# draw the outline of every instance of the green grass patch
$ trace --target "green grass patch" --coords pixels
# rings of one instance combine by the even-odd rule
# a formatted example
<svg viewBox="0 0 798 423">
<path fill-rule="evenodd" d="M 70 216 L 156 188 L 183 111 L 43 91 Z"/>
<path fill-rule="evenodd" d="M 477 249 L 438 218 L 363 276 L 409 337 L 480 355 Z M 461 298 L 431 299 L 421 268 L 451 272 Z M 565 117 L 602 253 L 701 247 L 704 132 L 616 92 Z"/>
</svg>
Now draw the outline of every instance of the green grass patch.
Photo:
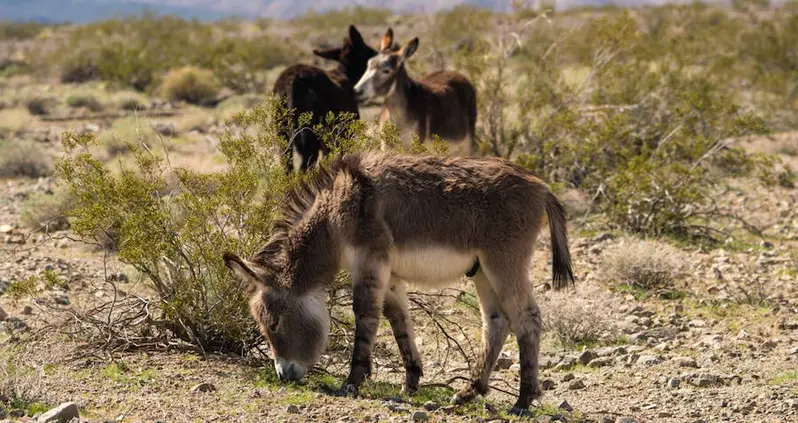
<svg viewBox="0 0 798 423">
<path fill-rule="evenodd" d="M 781 373 L 774 377 L 767 382 L 771 385 L 779 385 L 787 383 L 793 383 L 798 381 L 798 371 L 788 371 Z"/>
</svg>

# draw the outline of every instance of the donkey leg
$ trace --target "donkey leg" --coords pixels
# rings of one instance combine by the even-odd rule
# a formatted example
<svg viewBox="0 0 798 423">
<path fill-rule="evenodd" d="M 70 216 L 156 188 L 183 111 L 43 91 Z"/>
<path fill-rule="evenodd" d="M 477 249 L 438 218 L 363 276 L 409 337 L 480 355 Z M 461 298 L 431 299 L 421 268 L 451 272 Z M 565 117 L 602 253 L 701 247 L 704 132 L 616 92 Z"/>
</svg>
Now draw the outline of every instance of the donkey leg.
<svg viewBox="0 0 798 423">
<path fill-rule="evenodd" d="M 363 260 L 371 263 L 353 272 L 353 309 L 355 317 L 355 337 L 350 372 L 343 388 L 347 393 L 351 393 L 356 396 L 359 387 L 362 383 L 372 372 L 372 350 L 374 339 L 376 335 L 390 273 L 388 265 L 383 261 Z"/>
<path fill-rule="evenodd" d="M 383 313 L 390 323 L 401 354 L 406 372 L 405 383 L 402 392 L 411 393 L 417 391 L 422 373 L 422 365 L 420 355 L 414 340 L 413 322 L 409 314 L 405 282 L 393 280 L 391 287 L 386 293 L 383 308 Z"/>
<path fill-rule="evenodd" d="M 514 406 L 511 410 L 512 414 L 522 414 L 527 412 L 532 400 L 540 397 L 542 393 L 538 383 L 540 338 L 542 330 L 542 319 L 540 310 L 532 295 L 532 286 L 526 273 L 526 266 L 508 263 L 506 265 L 493 267 L 491 269 L 501 269 L 491 281 L 499 296 L 502 309 L 506 314 L 518 342 L 520 359 L 520 389 L 518 398 Z"/>
<path fill-rule="evenodd" d="M 501 309 L 499 300 L 482 268 L 473 277 L 479 301 L 482 317 L 482 350 L 476 366 L 473 370 L 471 385 L 460 391 L 453 397 L 452 402 L 459 404 L 471 401 L 478 395 L 483 395 L 488 392 L 490 375 L 509 333 L 510 326 Z"/>
</svg>

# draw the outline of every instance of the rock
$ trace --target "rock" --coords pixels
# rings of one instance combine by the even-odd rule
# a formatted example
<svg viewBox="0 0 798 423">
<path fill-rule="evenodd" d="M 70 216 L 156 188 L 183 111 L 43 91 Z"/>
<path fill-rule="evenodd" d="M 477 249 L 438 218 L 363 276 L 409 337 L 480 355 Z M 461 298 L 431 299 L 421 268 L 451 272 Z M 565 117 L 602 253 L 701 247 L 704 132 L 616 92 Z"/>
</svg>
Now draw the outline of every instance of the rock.
<svg viewBox="0 0 798 423">
<path fill-rule="evenodd" d="M 779 329 L 784 330 L 798 330 L 798 321 L 781 321 L 779 324 Z"/>
<path fill-rule="evenodd" d="M 557 406 L 558 409 L 560 409 L 564 410 L 568 412 L 572 412 L 573 411 L 573 407 L 565 400 L 562 400 Z"/>
<path fill-rule="evenodd" d="M 213 384 L 206 382 L 204 382 L 194 386 L 190 389 L 190 392 L 194 393 L 201 392 L 212 392 L 216 390 L 216 388 Z"/>
<path fill-rule="evenodd" d="M 615 423 L 616 421 L 615 417 L 610 415 L 605 415 L 601 417 L 599 421 L 601 423 Z"/>
<path fill-rule="evenodd" d="M 762 241 L 761 244 L 762 247 L 766 249 L 772 249 L 775 247 L 773 243 L 769 241 Z"/>
<path fill-rule="evenodd" d="M 695 319 L 688 322 L 688 327 L 697 328 L 702 328 L 706 326 L 706 322 L 703 320 L 699 319 Z"/>
<path fill-rule="evenodd" d="M 429 418 L 428 414 L 424 411 L 418 410 L 419 411 L 415 411 L 412 415 L 412 421 L 415 422 L 424 422 L 428 420 Z"/>
<path fill-rule="evenodd" d="M 607 366 L 611 365 L 613 361 L 612 358 L 608 357 L 600 357 L 592 360 L 588 363 L 588 367 L 593 368 L 598 368 Z"/>
<path fill-rule="evenodd" d="M 158 123 L 153 126 L 153 129 L 159 134 L 165 136 L 173 136 L 177 134 L 177 130 L 176 126 L 172 123 Z"/>
<path fill-rule="evenodd" d="M 545 391 L 546 390 L 552 390 L 554 389 L 556 384 L 555 383 L 552 379 L 545 379 L 541 381 L 541 389 Z"/>
<path fill-rule="evenodd" d="M 567 373 L 562 377 L 562 381 L 564 382 L 568 382 L 574 380 L 575 378 L 576 377 L 572 374 L 574 373 Z"/>
<path fill-rule="evenodd" d="M 60 405 L 58 407 L 54 408 L 39 416 L 36 421 L 40 423 L 51 422 L 56 422 L 63 423 L 70 422 L 72 419 L 79 418 L 79 413 L 77 405 L 73 402 L 68 402 Z"/>
<path fill-rule="evenodd" d="M 100 132 L 100 126 L 96 124 L 92 123 L 88 123 L 83 126 L 83 127 L 81 131 L 83 134 L 96 134 Z"/>
<path fill-rule="evenodd" d="M 0 306 L 0 321 L 4 321 L 8 316 L 6 312 Z"/>
<path fill-rule="evenodd" d="M 576 380 L 571 381 L 568 386 L 569 391 L 570 390 L 580 390 L 586 388 L 586 386 L 584 382 L 580 379 L 576 379 Z"/>
<path fill-rule="evenodd" d="M 4 319 L 7 328 L 11 330 L 18 331 L 24 331 L 28 329 L 28 325 L 21 319 L 14 317 L 9 316 Z"/>
<path fill-rule="evenodd" d="M 452 414 L 456 412 L 460 407 L 461 406 L 457 405 L 451 404 L 453 405 L 448 405 L 440 408 L 440 411 L 444 413 L 445 414 Z"/>
<path fill-rule="evenodd" d="M 4 224 L 6 225 L 0 225 L 0 234 L 11 234 L 13 231 L 13 227 L 10 225 Z"/>
<path fill-rule="evenodd" d="M 598 356 L 595 353 L 588 349 L 586 349 L 577 357 L 577 362 L 582 365 L 586 365 L 592 360 Z"/>
<path fill-rule="evenodd" d="M 53 297 L 53 301 L 57 304 L 66 306 L 70 304 L 70 301 L 67 295 L 54 295 Z"/>
<path fill-rule="evenodd" d="M 297 405 L 291 404 L 292 405 L 288 405 L 286 409 L 286 412 L 292 414 L 299 414 L 300 411 Z"/>
<path fill-rule="evenodd" d="M 667 385 L 670 388 L 674 389 L 679 388 L 681 381 L 679 378 L 672 378 L 668 380 Z"/>
<path fill-rule="evenodd" d="M 671 360 L 673 362 L 680 367 L 687 367 L 696 368 L 699 366 L 698 365 L 695 359 L 691 357 L 676 357 Z"/>
<path fill-rule="evenodd" d="M 638 423 L 638 420 L 634 419 L 636 418 L 631 417 L 623 416 L 625 417 L 621 417 L 616 420 L 616 423 Z"/>
<path fill-rule="evenodd" d="M 25 305 L 22 310 L 21 313 L 24 315 L 29 315 L 33 314 L 33 308 L 29 305 Z M 0 320 L 3 320 L 1 317 Z"/>
<path fill-rule="evenodd" d="M 434 411 L 440 408 L 440 406 L 439 404 L 432 401 L 427 401 L 427 402 L 423 404 L 423 408 L 428 411 Z"/>
<path fill-rule="evenodd" d="M 663 362 L 663 359 L 659 357 L 655 356 L 647 355 L 642 355 L 644 356 L 640 356 L 635 363 L 647 366 L 651 366 L 659 364 Z"/>
<path fill-rule="evenodd" d="M 600 243 L 605 241 L 614 239 L 613 235 L 609 233 L 602 233 L 592 239 L 590 243 Z"/>
<path fill-rule="evenodd" d="M 496 369 L 499 370 L 506 370 L 510 368 L 513 364 L 513 360 L 511 358 L 507 357 L 499 357 L 496 364 Z"/>
</svg>

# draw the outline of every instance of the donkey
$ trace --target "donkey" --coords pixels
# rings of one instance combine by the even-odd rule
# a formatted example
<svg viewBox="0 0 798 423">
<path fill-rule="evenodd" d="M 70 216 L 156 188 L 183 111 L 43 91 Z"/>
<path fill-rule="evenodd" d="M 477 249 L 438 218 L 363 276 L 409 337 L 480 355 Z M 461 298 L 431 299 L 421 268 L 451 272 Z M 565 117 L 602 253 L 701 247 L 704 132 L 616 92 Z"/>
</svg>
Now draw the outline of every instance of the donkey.
<svg viewBox="0 0 798 423">
<path fill-rule="evenodd" d="M 512 412 L 523 413 L 541 392 L 538 383 L 538 360 L 542 318 L 533 296 L 528 271 L 535 241 L 547 214 L 549 222 L 553 255 L 553 285 L 557 290 L 573 282 L 564 208 L 545 184 L 520 167 L 502 159 L 490 157 L 420 156 L 365 153 L 340 157 L 289 192 L 282 206 L 282 215 L 264 248 L 248 260 L 226 252 L 223 257 L 226 264 L 242 280 L 258 288 L 250 301 L 251 313 L 271 346 L 278 376 L 282 380 L 300 380 L 326 349 L 330 320 L 326 306 L 325 290 L 341 267 L 351 272 L 353 283 L 353 309 L 356 321 L 355 340 L 350 370 L 341 392 L 357 395 L 358 387 L 372 371 L 372 348 L 381 313 L 388 319 L 401 353 L 406 373 L 403 391 L 411 393 L 418 389 L 423 366 L 414 339 L 405 281 L 428 287 L 456 281 L 467 270 L 476 268 L 473 278 L 482 313 L 482 353 L 469 386 L 456 394 L 452 400 L 461 404 L 487 392 L 489 377 L 510 330 L 516 335 L 520 353 L 520 392 Z"/>
<path fill-rule="evenodd" d="M 417 50 L 419 42 L 417 37 L 397 51 L 391 48 L 393 44 L 393 30 L 389 27 L 382 39 L 379 54 L 368 61 L 368 68 L 355 86 L 355 94 L 358 100 L 362 102 L 380 96 L 385 96 L 385 102 L 379 117 L 380 126 L 391 120 L 403 132 L 416 134 L 422 142 L 430 138 L 434 134 L 455 145 L 460 144 L 460 151 L 465 155 L 470 155 L 474 148 L 477 113 L 477 98 L 475 89 L 466 77 L 454 71 L 435 71 L 418 80 L 411 79 L 406 70 L 405 63 Z"/>
<path fill-rule="evenodd" d="M 339 62 L 335 69 L 327 71 L 314 66 L 298 64 L 289 67 L 280 74 L 273 87 L 273 93 L 283 99 L 289 109 L 295 109 L 290 127 L 286 129 L 280 134 L 290 141 L 284 162 L 286 174 L 292 171 L 305 171 L 316 163 L 320 155 L 328 153 L 329 149 L 310 128 L 298 128 L 298 119 L 301 113 L 312 112 L 311 127 L 323 121 L 329 112 L 339 113 L 348 112 L 359 118 L 358 105 L 353 92 L 353 85 L 365 72 L 368 60 L 377 54 L 376 50 L 367 45 L 353 24 L 349 29 L 349 37 L 344 39 L 342 47 L 323 50 L 313 50 L 314 55 Z M 291 131 L 300 131 L 294 135 Z"/>
</svg>

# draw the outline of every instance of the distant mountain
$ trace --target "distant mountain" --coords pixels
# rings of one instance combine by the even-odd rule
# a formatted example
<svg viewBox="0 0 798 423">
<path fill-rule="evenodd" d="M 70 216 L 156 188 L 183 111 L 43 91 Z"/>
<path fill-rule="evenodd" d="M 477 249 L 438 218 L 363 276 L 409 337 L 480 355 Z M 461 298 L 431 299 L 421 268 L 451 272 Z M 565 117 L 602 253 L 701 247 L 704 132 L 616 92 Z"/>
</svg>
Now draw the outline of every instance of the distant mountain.
<svg viewBox="0 0 798 423">
<path fill-rule="evenodd" d="M 465 3 L 500 11 L 509 9 L 510 0 L 256 0 L 0 0 L 0 20 L 44 20 L 62 22 L 67 21 L 79 23 L 108 18 L 121 15 L 137 14 L 147 10 L 162 14 L 172 14 L 187 18 L 194 18 L 202 20 L 214 20 L 232 16 L 290 18 L 312 10 L 319 12 L 331 9 L 357 5 L 388 8 L 398 11 L 433 12 Z M 558 7 L 589 4 L 596 5 L 615 3 L 621 5 L 663 3 L 667 0 L 554 0 Z"/>
</svg>

